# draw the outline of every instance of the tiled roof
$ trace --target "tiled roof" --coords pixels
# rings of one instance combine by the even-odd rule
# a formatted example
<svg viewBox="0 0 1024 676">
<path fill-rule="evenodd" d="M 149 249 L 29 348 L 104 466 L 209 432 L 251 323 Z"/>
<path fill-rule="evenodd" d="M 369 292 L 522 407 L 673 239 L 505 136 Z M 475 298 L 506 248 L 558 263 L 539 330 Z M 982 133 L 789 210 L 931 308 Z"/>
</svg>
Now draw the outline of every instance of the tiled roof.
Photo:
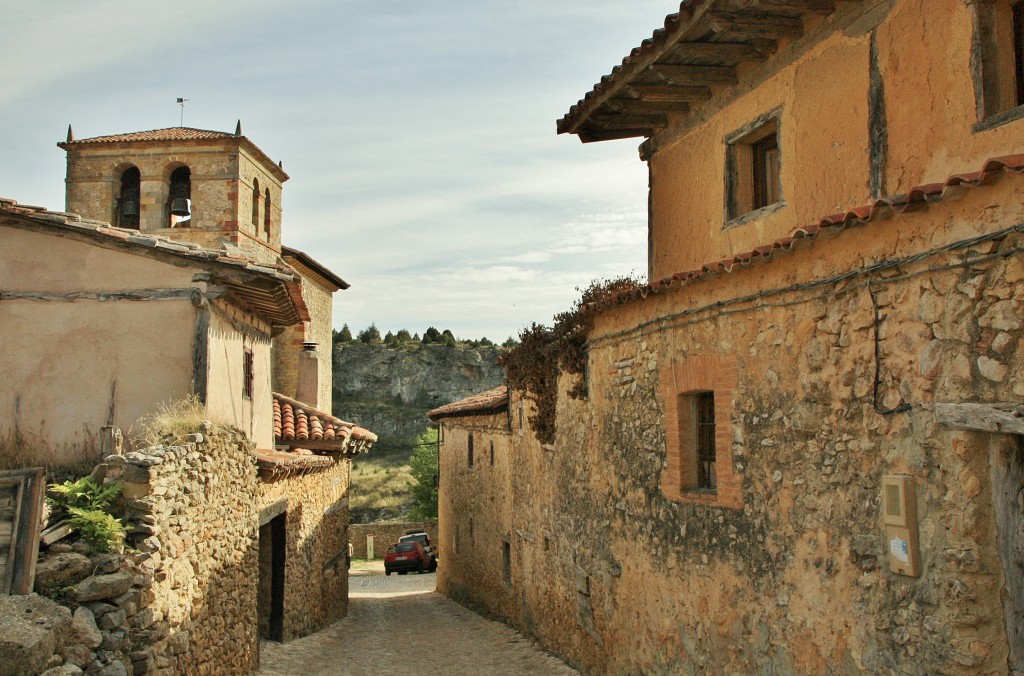
<svg viewBox="0 0 1024 676">
<path fill-rule="evenodd" d="M 736 86 L 740 78 L 739 65 L 765 62 L 784 42 L 802 37 L 805 29 L 828 28 L 831 23 L 809 20 L 807 15 L 828 15 L 838 10 L 832 1 L 754 2 L 747 0 L 684 0 L 653 34 L 630 52 L 557 122 L 558 133 L 575 133 L 585 142 L 653 135 L 670 124 L 670 116 L 683 115 L 713 99 L 714 89 Z"/>
<path fill-rule="evenodd" d="M 331 447 L 344 452 L 356 454 L 368 449 L 369 445 L 377 441 L 377 436 L 370 431 L 321 411 L 279 393 L 273 393 L 273 423 L 275 439 L 278 443 L 290 445 L 312 445 L 308 442 L 327 442 L 315 444 L 319 447 Z"/>
<path fill-rule="evenodd" d="M 343 290 L 350 288 L 350 284 L 341 278 L 325 266 L 314 259 L 305 252 L 286 246 L 282 246 L 282 256 L 286 258 L 293 258 L 300 263 L 322 277 L 338 289 Z"/>
<path fill-rule="evenodd" d="M 755 263 L 770 261 L 775 253 L 790 251 L 802 240 L 816 238 L 819 234 L 836 233 L 846 228 L 864 224 L 893 213 L 911 212 L 925 209 L 930 204 L 958 195 L 967 189 L 991 183 L 1003 174 L 1018 175 L 1024 174 L 1024 153 L 988 159 L 978 171 L 952 175 L 942 182 L 917 185 L 905 194 L 881 198 L 870 204 L 826 217 L 816 222 L 796 229 L 788 236 L 746 252 L 687 271 L 674 274 L 628 292 L 623 292 L 591 306 L 595 311 L 607 306 L 626 303 L 717 275 L 730 273 L 740 268 L 745 268 Z"/>
<path fill-rule="evenodd" d="M 85 139 L 72 139 L 69 131 L 69 140 L 57 144 L 61 149 L 68 150 L 81 147 L 108 144 L 148 142 L 184 142 L 235 139 L 265 163 L 266 167 L 284 183 L 289 177 L 280 163 L 276 163 L 248 138 L 243 135 L 219 131 L 180 127 L 172 127 L 160 129 L 112 135 L 99 136 Z"/>
<path fill-rule="evenodd" d="M 112 143 L 119 142 L 159 141 L 206 140 L 228 138 L 234 138 L 234 134 L 219 131 L 180 127 L 174 127 L 161 129 L 95 137 L 67 142 L 63 145 Z"/>
<path fill-rule="evenodd" d="M 444 418 L 471 415 L 482 415 L 498 413 L 507 410 L 509 399 L 507 385 L 501 385 L 496 387 L 455 402 L 436 408 L 427 413 L 427 417 L 434 422 Z"/>
<path fill-rule="evenodd" d="M 335 459 L 328 456 L 316 455 L 309 451 L 291 451 L 287 452 L 264 450 L 259 450 L 255 452 L 260 480 L 270 483 L 292 476 L 324 471 L 335 464 Z"/>
<path fill-rule="evenodd" d="M 203 265 L 222 266 L 249 274 L 245 282 L 225 281 L 231 293 L 244 300 L 246 304 L 277 325 L 289 325 L 309 320 L 308 310 L 301 298 L 301 279 L 293 268 L 283 263 L 267 264 L 240 254 L 238 249 L 208 249 L 193 243 L 133 230 L 114 227 L 104 222 L 85 219 L 76 214 L 50 211 L 42 207 L 17 204 L 15 200 L 0 198 L 0 217 L 13 216 L 9 221 L 12 225 L 29 227 L 45 231 L 77 235 L 98 243 L 132 249 L 139 253 L 155 253 L 184 258 Z"/>
</svg>

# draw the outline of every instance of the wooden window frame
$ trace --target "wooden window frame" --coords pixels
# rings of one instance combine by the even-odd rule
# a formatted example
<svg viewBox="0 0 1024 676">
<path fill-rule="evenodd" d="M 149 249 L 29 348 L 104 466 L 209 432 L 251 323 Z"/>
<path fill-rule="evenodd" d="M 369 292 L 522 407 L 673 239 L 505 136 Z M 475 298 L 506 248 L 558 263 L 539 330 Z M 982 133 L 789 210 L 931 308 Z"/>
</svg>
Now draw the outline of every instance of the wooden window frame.
<svg viewBox="0 0 1024 676">
<path fill-rule="evenodd" d="M 970 62 L 974 85 L 977 116 L 977 121 L 971 129 L 976 132 L 987 130 L 1024 117 L 1024 0 L 981 0 L 972 4 L 973 36 Z"/>
<path fill-rule="evenodd" d="M 776 109 L 759 117 L 725 137 L 724 142 L 726 148 L 725 227 L 732 227 L 769 214 L 785 206 L 782 183 L 781 119 L 781 109 Z"/>
</svg>

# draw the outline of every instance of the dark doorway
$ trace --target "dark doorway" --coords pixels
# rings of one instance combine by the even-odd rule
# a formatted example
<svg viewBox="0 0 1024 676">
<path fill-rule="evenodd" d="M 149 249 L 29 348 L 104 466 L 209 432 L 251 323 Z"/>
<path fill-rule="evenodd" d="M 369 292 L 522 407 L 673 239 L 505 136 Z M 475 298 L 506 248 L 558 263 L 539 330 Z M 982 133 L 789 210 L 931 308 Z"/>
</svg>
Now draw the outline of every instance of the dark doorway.
<svg viewBox="0 0 1024 676">
<path fill-rule="evenodd" d="M 997 531 L 997 547 L 1004 574 L 1004 586 L 1001 593 L 1004 607 L 1006 629 L 1010 652 L 1008 661 L 1009 673 L 1019 673 L 1024 670 L 1024 438 L 1016 435 L 994 435 L 990 450 L 990 465 L 993 504 Z"/>
<path fill-rule="evenodd" d="M 258 607 L 260 638 L 281 642 L 283 638 L 285 560 L 286 514 L 283 513 L 261 526 L 259 532 L 259 586 Z"/>
</svg>

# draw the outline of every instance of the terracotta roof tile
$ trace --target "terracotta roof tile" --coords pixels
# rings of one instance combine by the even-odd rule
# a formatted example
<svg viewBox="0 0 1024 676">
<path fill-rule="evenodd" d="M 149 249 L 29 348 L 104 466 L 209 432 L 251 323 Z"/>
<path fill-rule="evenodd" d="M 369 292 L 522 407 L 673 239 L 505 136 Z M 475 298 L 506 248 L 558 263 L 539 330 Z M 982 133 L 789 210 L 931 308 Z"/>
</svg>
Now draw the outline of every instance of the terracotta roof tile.
<svg viewBox="0 0 1024 676">
<path fill-rule="evenodd" d="M 471 415 L 482 415 L 498 413 L 507 410 L 509 401 L 507 385 L 501 385 L 496 387 L 455 402 L 436 408 L 427 413 L 427 417 L 434 422 L 444 418 Z"/>
<path fill-rule="evenodd" d="M 161 141 L 206 140 L 228 138 L 235 138 L 234 134 L 219 131 L 180 127 L 168 128 L 95 137 L 84 139 L 77 139 L 66 143 L 63 145 L 113 143 L 120 142 Z"/>
<path fill-rule="evenodd" d="M 275 440 L 280 445 L 300 446 L 305 442 L 335 442 L 328 450 L 336 450 L 356 454 L 366 450 L 379 439 L 370 431 L 321 411 L 279 393 L 273 393 L 273 415 Z"/>
<path fill-rule="evenodd" d="M 961 194 L 963 190 L 991 183 L 1003 174 L 1024 175 L 1024 154 L 1015 154 L 988 159 L 980 171 L 953 175 L 944 181 L 914 186 L 906 194 L 877 199 L 873 203 L 821 218 L 818 222 L 796 228 L 790 235 L 723 260 L 706 264 L 697 269 L 676 273 L 631 291 L 620 293 L 590 307 L 597 310 L 607 306 L 626 303 L 714 275 L 731 273 L 736 268 L 771 260 L 776 252 L 792 251 L 803 240 L 837 233 L 847 228 L 863 224 L 892 213 L 906 213 L 925 209 L 930 204 Z"/>
<path fill-rule="evenodd" d="M 274 482 L 292 476 L 323 471 L 333 466 L 337 460 L 331 457 L 300 451 L 283 451 L 257 450 L 255 452 L 259 476 L 264 482 Z"/>
</svg>

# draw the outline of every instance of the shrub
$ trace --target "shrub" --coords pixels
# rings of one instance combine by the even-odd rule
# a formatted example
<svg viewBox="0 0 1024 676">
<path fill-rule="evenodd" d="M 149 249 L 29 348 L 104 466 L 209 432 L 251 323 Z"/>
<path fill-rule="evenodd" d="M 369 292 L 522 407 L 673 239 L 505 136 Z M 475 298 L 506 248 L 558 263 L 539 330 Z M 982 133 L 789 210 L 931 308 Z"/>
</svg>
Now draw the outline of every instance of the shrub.
<svg viewBox="0 0 1024 676">
<path fill-rule="evenodd" d="M 121 521 L 105 511 L 97 510 L 88 510 L 77 508 L 70 508 L 69 525 L 76 532 L 87 542 L 94 551 L 101 552 L 107 552 L 120 549 L 123 544 L 125 536 L 125 529 Z"/>
<path fill-rule="evenodd" d="M 124 541 L 125 529 L 121 522 L 110 513 L 112 503 L 120 495 L 121 485 L 117 483 L 98 484 L 91 478 L 87 476 L 75 481 L 67 481 L 62 484 L 50 484 L 47 499 L 57 519 L 66 517 L 72 530 L 83 538 L 94 551 L 105 552 L 120 548 Z"/>
</svg>

